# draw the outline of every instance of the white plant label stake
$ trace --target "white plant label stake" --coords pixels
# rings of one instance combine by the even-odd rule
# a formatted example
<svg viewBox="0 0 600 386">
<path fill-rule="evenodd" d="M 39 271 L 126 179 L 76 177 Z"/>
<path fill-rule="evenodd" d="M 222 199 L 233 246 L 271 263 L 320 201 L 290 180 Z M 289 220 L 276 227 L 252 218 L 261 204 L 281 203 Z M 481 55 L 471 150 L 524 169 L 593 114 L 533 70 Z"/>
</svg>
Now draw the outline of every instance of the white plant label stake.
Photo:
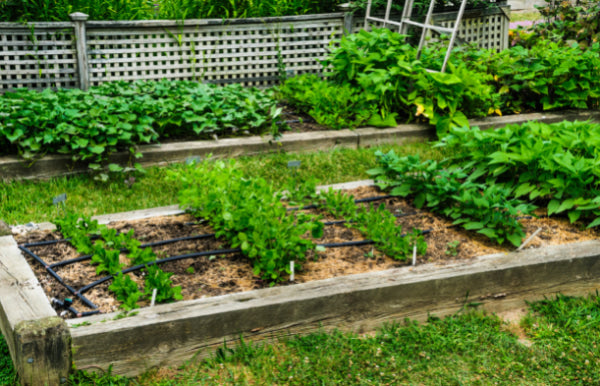
<svg viewBox="0 0 600 386">
<path fill-rule="evenodd" d="M 418 245 L 414 244 L 413 251 L 412 261 L 412 265 L 415 266 L 417 261 L 416 259 L 417 255 L 417 246 Z"/>
<path fill-rule="evenodd" d="M 295 271 L 295 263 L 292 259 L 292 261 L 290 261 L 290 281 L 294 281 Z"/>
<path fill-rule="evenodd" d="M 150 307 L 153 307 L 155 304 L 155 302 L 157 294 L 157 290 L 158 289 L 154 288 L 152 294 L 151 303 Z"/>
</svg>

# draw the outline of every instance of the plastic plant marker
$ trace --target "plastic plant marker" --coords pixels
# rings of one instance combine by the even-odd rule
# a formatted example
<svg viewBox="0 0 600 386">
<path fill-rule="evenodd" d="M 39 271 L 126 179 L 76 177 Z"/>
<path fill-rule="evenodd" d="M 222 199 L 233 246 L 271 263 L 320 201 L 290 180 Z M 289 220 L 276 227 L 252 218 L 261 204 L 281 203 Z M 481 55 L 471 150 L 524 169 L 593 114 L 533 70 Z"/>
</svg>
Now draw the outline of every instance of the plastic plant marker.
<svg viewBox="0 0 600 386">
<path fill-rule="evenodd" d="M 157 288 L 154 288 L 152 294 L 151 303 L 150 307 L 153 307 L 155 304 L 156 297 L 157 295 Z"/>
<path fill-rule="evenodd" d="M 416 266 L 416 263 L 417 259 L 416 261 L 417 251 L 417 246 L 415 242 L 413 249 L 412 264 L 414 266 Z"/>
<path fill-rule="evenodd" d="M 541 227 L 538 227 L 536 231 L 521 244 L 517 249 L 517 251 L 518 251 L 522 250 L 525 246 L 529 244 L 533 239 L 542 229 Z"/>
<path fill-rule="evenodd" d="M 292 261 L 290 261 L 290 281 L 294 281 L 295 271 L 295 263 L 292 259 Z"/>
</svg>

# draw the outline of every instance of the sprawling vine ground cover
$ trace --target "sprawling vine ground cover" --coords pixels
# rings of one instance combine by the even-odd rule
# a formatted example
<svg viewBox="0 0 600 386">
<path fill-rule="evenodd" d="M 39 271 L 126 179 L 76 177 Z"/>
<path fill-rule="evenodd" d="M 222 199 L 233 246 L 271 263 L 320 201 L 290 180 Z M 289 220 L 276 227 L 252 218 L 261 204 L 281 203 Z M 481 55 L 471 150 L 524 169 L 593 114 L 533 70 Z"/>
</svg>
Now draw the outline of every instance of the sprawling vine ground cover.
<svg viewBox="0 0 600 386">
<path fill-rule="evenodd" d="M 224 135 L 262 134 L 267 133 L 278 136 L 280 127 L 277 123 L 281 110 L 270 93 L 236 85 L 222 87 L 194 82 L 161 80 L 163 81 L 111 82 L 91 89 L 87 92 L 73 89 L 53 91 L 49 89 L 42 92 L 23 90 L 7 93 L 0 97 L 0 155 L 17 153 L 26 161 L 32 163 L 38 158 L 46 154 L 56 153 L 69 155 L 74 162 L 84 162 L 94 171 L 100 171 L 106 164 L 110 155 L 117 151 L 129 151 L 132 161 L 141 156 L 137 145 L 172 138 L 209 138 Z M 121 171 L 123 166 L 110 163 L 110 171 Z"/>
</svg>

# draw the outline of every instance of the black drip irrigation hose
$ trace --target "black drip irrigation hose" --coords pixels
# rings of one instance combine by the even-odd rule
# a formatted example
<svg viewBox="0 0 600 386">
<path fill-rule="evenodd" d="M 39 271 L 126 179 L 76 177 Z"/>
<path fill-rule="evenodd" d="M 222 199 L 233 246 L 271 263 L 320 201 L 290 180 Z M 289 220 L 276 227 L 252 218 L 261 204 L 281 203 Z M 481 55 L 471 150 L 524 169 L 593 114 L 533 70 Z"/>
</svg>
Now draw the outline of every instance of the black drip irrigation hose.
<svg viewBox="0 0 600 386">
<path fill-rule="evenodd" d="M 182 241 L 186 241 L 198 239 L 210 238 L 216 236 L 213 232 L 212 234 L 205 234 L 190 236 L 183 237 L 143 244 L 140 245 L 140 248 L 152 247 L 170 244 Z M 68 265 L 74 263 L 83 261 L 91 259 L 92 254 L 87 254 L 79 257 L 51 264 L 49 267 L 53 268 Z M 119 250 L 122 252 L 128 252 L 128 248 L 123 248 Z"/>
<path fill-rule="evenodd" d="M 383 195 L 385 196 L 375 196 L 359 199 L 354 200 L 354 203 L 358 203 L 371 202 L 378 201 L 394 197 L 396 196 L 387 195 Z M 311 209 L 315 209 L 319 207 L 321 205 L 317 204 L 311 204 L 300 207 L 293 207 L 287 208 L 287 211 L 302 210 Z"/>
<path fill-rule="evenodd" d="M 81 294 L 100 284 L 112 279 L 115 275 L 124 274 L 143 269 L 147 266 L 163 264 L 166 263 L 191 258 L 206 256 L 228 254 L 241 252 L 241 248 L 234 248 L 232 249 L 224 249 L 200 252 L 192 253 L 170 257 L 150 262 L 146 264 L 142 264 L 130 267 L 117 273 L 114 275 L 108 275 L 100 279 L 81 288 L 77 293 Z M 375 242 L 369 239 L 337 243 L 332 243 L 316 244 L 317 247 L 333 248 L 365 245 L 374 244 Z M 420 231 L 422 235 L 427 234 L 432 232 L 432 229 Z M 407 235 L 403 235 L 400 237 L 404 237 Z"/>
<path fill-rule="evenodd" d="M 142 269 L 148 266 L 156 265 L 179 260 L 196 257 L 216 255 L 234 253 L 241 252 L 241 248 L 235 248 L 233 249 L 224 249 L 200 252 L 181 255 L 169 257 L 164 259 L 157 260 L 144 264 L 137 265 L 126 269 L 116 273 L 116 275 L 120 274 L 124 274 Z M 104 277 L 81 288 L 78 292 L 79 294 L 86 292 L 92 288 L 109 280 L 115 276 L 113 275 L 109 275 Z"/>
<path fill-rule="evenodd" d="M 72 287 L 65 283 L 63 279 L 42 259 L 30 250 L 23 246 L 18 246 L 21 250 L 30 256 L 44 267 L 48 273 L 72 294 L 76 296 L 87 306 L 95 310 L 97 309 L 97 306 L 84 296 L 80 294 Z M 79 312 L 72 307 L 69 307 L 69 311 L 71 311 L 74 315 L 78 316 L 82 316 L 100 312 L 98 311 L 94 311 L 83 313 Z"/>
<path fill-rule="evenodd" d="M 89 311 L 85 312 L 80 312 L 71 306 L 73 300 L 66 298 L 62 301 L 56 298 L 52 298 L 51 301 L 52 306 L 56 309 L 63 309 L 63 312 L 68 311 L 75 315 L 77 317 L 81 317 L 88 316 L 100 313 L 100 310 Z M 62 311 L 60 316 L 63 316 Z"/>
</svg>

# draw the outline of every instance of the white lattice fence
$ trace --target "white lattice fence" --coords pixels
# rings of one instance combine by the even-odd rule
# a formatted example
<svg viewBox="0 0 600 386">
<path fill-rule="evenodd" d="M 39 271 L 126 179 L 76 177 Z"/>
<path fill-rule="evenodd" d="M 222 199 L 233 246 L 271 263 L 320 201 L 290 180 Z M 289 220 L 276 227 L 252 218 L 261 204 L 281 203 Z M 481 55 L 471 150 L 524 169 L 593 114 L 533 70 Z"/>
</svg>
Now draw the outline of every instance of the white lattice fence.
<svg viewBox="0 0 600 386">
<path fill-rule="evenodd" d="M 0 23 L 0 93 L 12 89 L 24 87 L 37 89 L 62 87 L 67 88 L 78 87 L 76 50 L 73 41 L 73 28 L 71 23 L 41 23 L 25 26 L 14 23 Z"/>
<path fill-rule="evenodd" d="M 25 25 L 14 23 L 0 23 L 0 93 L 19 87 L 38 89 L 49 88 L 83 88 L 114 80 L 159 79 L 185 79 L 221 84 L 234 83 L 262 87 L 277 84 L 282 74 L 320 73 L 321 69 L 320 61 L 328 53 L 331 42 L 341 38 L 345 27 L 357 30 L 363 27 L 363 20 L 343 13 L 260 19 L 214 20 L 187 20 L 183 23 L 174 21 L 117 21 L 109 22 L 87 21 L 84 14 L 73 14 L 73 23 L 41 23 Z M 508 19 L 502 9 L 466 12 L 459 35 L 466 41 L 476 41 L 481 47 L 503 49 L 508 46 Z M 452 14 L 436 16 L 438 24 L 451 25 Z"/>
<path fill-rule="evenodd" d="M 110 80 L 163 79 L 191 79 L 219 84 L 234 83 L 257 86 L 267 86 L 278 82 L 280 70 L 296 73 L 319 72 L 321 67 L 318 61 L 324 57 L 331 41 L 340 38 L 342 34 L 343 16 L 335 14 L 315 19 L 316 14 L 309 17 L 283 18 L 277 22 L 266 23 L 250 20 L 240 20 L 224 25 L 222 21 L 189 20 L 184 23 L 142 22 L 127 26 L 123 23 L 87 22 L 87 41 L 89 64 L 90 84 L 95 85 Z"/>
</svg>

